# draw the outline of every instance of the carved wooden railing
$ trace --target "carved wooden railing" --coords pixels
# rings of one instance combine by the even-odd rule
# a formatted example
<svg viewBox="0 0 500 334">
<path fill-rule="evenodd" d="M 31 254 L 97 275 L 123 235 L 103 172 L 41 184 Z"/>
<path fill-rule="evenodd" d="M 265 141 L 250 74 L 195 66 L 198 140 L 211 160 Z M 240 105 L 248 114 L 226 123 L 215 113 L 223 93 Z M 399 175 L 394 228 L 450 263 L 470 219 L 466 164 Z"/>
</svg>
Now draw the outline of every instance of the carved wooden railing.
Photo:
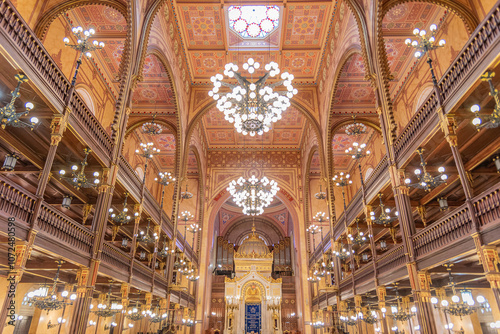
<svg viewBox="0 0 500 334">
<path fill-rule="evenodd" d="M 66 101 L 70 88 L 70 82 L 59 68 L 31 29 L 14 7 L 9 0 L 0 0 L 0 32 L 16 46 L 19 54 L 27 60 L 31 65 L 30 70 L 37 72 L 39 77 L 43 79 L 51 90 L 53 94 L 59 98 L 59 103 Z M 89 137 L 95 140 L 97 147 L 91 147 L 97 151 L 101 148 L 108 157 L 112 155 L 112 144 L 111 139 L 97 119 L 89 110 L 79 95 L 75 91 L 69 105 L 72 110 L 71 115 L 77 120 L 80 127 Z"/>
<path fill-rule="evenodd" d="M 388 159 L 387 155 L 384 155 L 378 164 L 370 175 L 365 182 L 365 187 L 368 192 L 373 185 L 383 174 L 388 172 L 388 167 L 389 167 L 388 163 Z"/>
<path fill-rule="evenodd" d="M 397 160 L 404 154 L 405 150 L 413 144 L 415 139 L 419 133 L 427 129 L 431 119 L 435 119 L 437 121 L 438 117 L 436 111 L 438 104 L 438 100 L 434 90 L 424 103 L 417 111 L 398 137 L 394 143 L 394 152 Z"/>
<path fill-rule="evenodd" d="M 422 257 L 446 246 L 456 241 L 456 240 L 469 235 L 472 227 L 472 223 L 469 216 L 469 212 L 465 204 L 452 211 L 450 215 L 439 221 L 427 227 L 418 233 L 413 238 L 414 248 L 417 259 Z"/>
<path fill-rule="evenodd" d="M 119 167 L 118 176 L 119 180 L 124 184 L 131 195 L 136 198 L 139 199 L 141 191 L 142 186 L 142 182 L 137 175 L 133 169 L 123 156 L 120 156 L 118 163 Z"/>
<path fill-rule="evenodd" d="M 90 111 L 76 91 L 75 91 L 72 96 L 70 103 L 70 108 L 72 111 L 70 116 L 75 118 L 78 126 L 74 125 L 70 117 L 70 124 L 77 129 L 83 129 L 88 135 L 89 133 L 90 140 L 95 142 L 94 150 L 97 147 L 103 150 L 109 160 L 113 152 L 112 142 L 110 137 L 104 128 L 91 111 Z"/>
<path fill-rule="evenodd" d="M 488 17 L 480 24 L 459 54 L 438 83 L 442 96 L 445 105 L 453 99 L 461 86 L 470 76 L 472 72 L 476 70 L 478 63 L 484 62 L 484 55 L 488 53 L 499 43 L 500 29 L 500 6 L 497 5 L 490 13 Z M 432 119 L 437 121 L 437 116 L 438 100 L 434 90 L 415 114 L 394 143 L 395 156 L 398 160 L 402 157 L 405 150 L 418 138 L 420 133 L 428 129 Z"/>
<path fill-rule="evenodd" d="M 495 43 L 500 35 L 500 6 L 498 5 L 492 10 L 475 31 L 456 59 L 443 76 L 439 83 L 439 86 L 442 93 L 442 98 L 446 103 L 458 89 L 460 85 L 470 74 L 474 70 L 477 63 L 483 60 L 484 56 Z"/>
<path fill-rule="evenodd" d="M 131 257 L 107 242 L 106 241 L 103 245 L 101 256 L 102 263 L 106 263 L 114 267 L 127 273 L 128 276 L 129 266 L 130 268 Z"/>
<path fill-rule="evenodd" d="M 0 28 L 12 41 L 32 64 L 52 89 L 60 98 L 62 102 L 66 99 L 66 94 L 69 90 L 70 84 L 68 80 L 60 70 L 33 32 L 25 22 L 21 16 L 13 6 L 9 0 L 0 0 Z"/>
<path fill-rule="evenodd" d="M 142 263 L 136 259 L 134 259 L 133 276 L 133 277 L 137 279 L 145 284 L 150 284 L 152 280 L 152 269 Z"/>
<path fill-rule="evenodd" d="M 6 213 L 10 217 L 15 217 L 15 218 L 25 222 L 30 222 L 32 218 L 35 202 L 35 197 L 30 194 L 26 193 L 21 189 L 13 185 L 8 184 L 4 180 L 0 180 L 0 210 Z"/>
<path fill-rule="evenodd" d="M 401 267 L 405 265 L 406 261 L 404 252 L 403 245 L 399 245 L 390 250 L 384 255 L 378 258 L 377 259 L 377 270 L 382 273 L 390 273 L 396 269 Z"/>
<path fill-rule="evenodd" d="M 43 202 L 38 221 L 38 225 L 41 231 L 45 232 L 53 237 L 60 242 L 63 242 L 88 254 L 90 253 L 94 238 L 94 233 L 87 228 L 71 219 L 67 216 L 44 203 Z"/>
<path fill-rule="evenodd" d="M 500 222 L 500 184 L 496 184 L 493 188 L 476 197 L 473 201 L 479 226 L 483 227 L 494 222 Z"/>
</svg>

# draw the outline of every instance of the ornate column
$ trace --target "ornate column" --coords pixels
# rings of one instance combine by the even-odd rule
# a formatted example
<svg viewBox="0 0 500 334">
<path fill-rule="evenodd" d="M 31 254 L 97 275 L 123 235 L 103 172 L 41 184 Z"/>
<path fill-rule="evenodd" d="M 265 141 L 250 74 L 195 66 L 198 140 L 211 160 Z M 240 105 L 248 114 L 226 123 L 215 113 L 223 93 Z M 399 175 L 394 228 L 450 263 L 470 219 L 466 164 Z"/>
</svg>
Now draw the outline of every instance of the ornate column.
<svg viewBox="0 0 500 334">
<path fill-rule="evenodd" d="M 357 315 L 360 313 L 358 312 L 362 312 L 362 296 L 360 295 L 356 295 L 355 294 L 354 299 L 356 314 Z M 358 334 L 362 334 L 364 333 L 363 328 L 363 322 L 358 315 L 357 320 Z"/>
<path fill-rule="evenodd" d="M 407 261 L 414 261 L 414 251 L 412 235 L 416 232 L 410 201 L 409 192 L 409 187 L 404 184 L 404 171 L 400 169 L 398 170 L 394 164 L 389 168 L 394 190 L 395 201 L 399 214 L 399 221 L 402 234 L 402 239 L 405 250 Z"/>
<path fill-rule="evenodd" d="M 71 316 L 69 333 L 85 333 L 87 328 L 88 321 L 88 317 L 90 312 L 90 305 L 92 301 L 94 287 L 88 284 L 94 279 L 90 279 L 90 268 L 80 268 L 77 273 L 76 282 L 77 280 L 77 299 L 75 300 Z"/>
<path fill-rule="evenodd" d="M 121 294 L 122 298 L 121 301 L 121 305 L 123 305 L 123 310 L 127 311 L 126 310 L 129 304 L 129 294 L 130 288 L 129 284 L 125 283 L 122 283 L 121 288 Z M 122 333 L 126 313 L 118 313 L 116 321 L 117 325 L 113 331 L 114 332 L 118 333 Z"/>
<path fill-rule="evenodd" d="M 431 295 L 430 291 L 431 279 L 430 274 L 426 271 L 417 271 L 417 267 L 415 262 L 407 263 L 407 267 L 414 300 L 416 304 L 417 316 L 420 328 L 420 333 L 425 334 L 438 334 L 434 317 L 433 307 L 430 301 Z"/>
<path fill-rule="evenodd" d="M 9 264 L 10 270 L 7 276 L 8 285 L 7 288 L 7 292 L 4 299 L 2 308 L 0 311 L 0 334 L 3 332 L 8 315 L 11 316 L 16 313 L 15 304 L 10 305 L 12 302 L 16 294 L 18 284 L 20 282 L 25 269 L 26 263 L 31 253 L 32 247 L 37 233 L 34 230 L 33 233 L 28 234 L 28 240 L 26 241 L 17 242 L 15 246 L 15 261 L 13 266 Z M 12 218 L 8 218 L 8 223 L 14 223 L 16 219 Z M 14 306 L 13 312 L 9 312 L 12 310 L 12 305 Z M 20 305 L 16 308 L 19 309 Z"/>
<path fill-rule="evenodd" d="M 53 116 L 50 127 L 51 131 L 50 144 L 44 166 L 39 176 L 38 185 L 35 196 L 37 198 L 32 217 L 32 221 L 30 222 L 31 230 L 36 229 L 36 224 L 41 208 L 45 191 L 50 177 L 54 159 L 59 144 L 67 127 L 69 115 L 71 111 L 68 107 L 65 107 L 64 113 Z"/>
<path fill-rule="evenodd" d="M 380 310 L 385 309 L 386 307 L 385 301 L 386 297 L 386 287 L 384 286 L 377 286 L 376 291 L 378 299 L 378 306 Z M 381 320 L 382 328 L 381 327 L 382 334 L 390 334 L 389 329 L 387 321 L 387 317 L 385 315 L 386 312 L 380 312 L 379 314 Z"/>
<path fill-rule="evenodd" d="M 448 143 L 449 143 L 457 169 L 465 196 L 470 218 L 473 223 L 473 227 L 476 232 L 478 231 L 478 224 L 475 213 L 475 209 L 471 200 L 473 196 L 473 190 L 468 178 L 466 170 L 460 153 L 458 147 L 456 128 L 457 126 L 455 118 L 453 114 L 446 114 L 446 113 L 441 106 L 437 112 L 440 118 L 440 126 Z"/>
<path fill-rule="evenodd" d="M 138 231 L 142 213 L 143 208 L 142 203 L 140 204 L 136 204 L 134 207 L 134 212 L 138 212 L 138 215 L 135 217 L 134 222 L 134 230 L 132 239 L 131 244 L 131 248 L 130 252 L 131 260 L 129 275 L 129 283 L 131 283 L 133 270 L 134 260 L 137 248 L 137 243 L 138 245 L 137 239 Z"/>
<path fill-rule="evenodd" d="M 498 307 L 500 310 L 500 273 L 498 267 L 500 260 L 496 247 L 492 245 L 486 245 L 477 249 L 480 261 L 482 265 L 487 279 L 490 284 L 493 293 Z M 478 243 L 476 243 L 476 248 L 478 247 Z M 478 235 L 474 238 L 477 239 Z"/>
</svg>

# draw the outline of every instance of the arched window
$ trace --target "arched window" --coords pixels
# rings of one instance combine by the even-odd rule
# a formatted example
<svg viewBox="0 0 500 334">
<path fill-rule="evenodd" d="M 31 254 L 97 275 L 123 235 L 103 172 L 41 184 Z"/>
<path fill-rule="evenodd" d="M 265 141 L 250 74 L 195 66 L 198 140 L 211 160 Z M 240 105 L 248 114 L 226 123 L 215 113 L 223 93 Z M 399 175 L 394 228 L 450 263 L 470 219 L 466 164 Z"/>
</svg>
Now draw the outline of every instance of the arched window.
<svg viewBox="0 0 500 334">
<path fill-rule="evenodd" d="M 366 181 L 370 176 L 373 172 L 373 168 L 369 167 L 371 168 L 369 168 L 366 170 L 364 180 Z"/>
<path fill-rule="evenodd" d="M 79 87 L 80 88 L 76 88 L 76 90 L 83 100 L 91 112 L 95 115 L 94 103 L 90 94 L 86 89 Z"/>
<path fill-rule="evenodd" d="M 144 176 L 144 172 L 142 168 L 143 167 L 138 166 L 140 167 L 137 167 L 135 171 L 138 176 L 140 180 L 142 180 Z"/>
</svg>

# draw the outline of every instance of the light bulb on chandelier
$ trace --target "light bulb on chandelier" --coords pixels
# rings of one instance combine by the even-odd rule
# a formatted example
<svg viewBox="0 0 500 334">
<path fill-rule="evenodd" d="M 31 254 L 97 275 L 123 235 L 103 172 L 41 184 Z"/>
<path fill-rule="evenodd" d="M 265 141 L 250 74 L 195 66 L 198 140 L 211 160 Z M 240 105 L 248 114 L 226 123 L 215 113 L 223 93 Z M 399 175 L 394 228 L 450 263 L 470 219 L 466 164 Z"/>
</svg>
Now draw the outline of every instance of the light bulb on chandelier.
<svg viewBox="0 0 500 334">
<path fill-rule="evenodd" d="M 247 215 L 255 216 L 263 213 L 265 207 L 269 206 L 280 189 L 277 182 L 273 180 L 270 180 L 266 177 L 259 179 L 253 174 L 248 180 L 242 177 L 241 177 L 236 181 L 234 180 L 230 182 L 227 188 L 233 198 L 234 201 L 238 206 L 243 208 L 243 213 Z"/>
<path fill-rule="evenodd" d="M 290 105 L 290 99 L 297 93 L 297 89 L 293 88 L 292 83 L 294 76 L 286 71 L 281 74 L 281 80 L 275 83 L 266 85 L 266 80 L 277 76 L 280 72 L 279 65 L 275 62 L 271 62 L 264 66 L 266 73 L 254 82 L 250 82 L 247 78 L 242 76 L 238 71 L 238 65 L 231 63 L 225 65 L 224 75 L 230 79 L 234 78 L 237 80 L 237 84 L 221 81 L 225 78 L 221 73 L 217 74 L 211 78 L 214 86 L 212 90 L 207 94 L 217 101 L 217 108 L 225 114 L 225 118 L 228 122 L 233 123 L 237 131 L 245 135 L 250 134 L 250 136 L 261 135 L 265 132 L 269 132 L 271 124 L 276 122 L 281 119 L 283 113 Z M 242 66 L 249 74 L 253 74 L 256 70 L 260 68 L 260 63 L 256 62 L 253 58 L 249 58 Z M 220 93 L 221 86 L 229 87 L 230 91 L 226 93 Z M 282 91 L 274 91 L 274 88 L 281 86 L 282 85 L 287 89 Z"/>
</svg>

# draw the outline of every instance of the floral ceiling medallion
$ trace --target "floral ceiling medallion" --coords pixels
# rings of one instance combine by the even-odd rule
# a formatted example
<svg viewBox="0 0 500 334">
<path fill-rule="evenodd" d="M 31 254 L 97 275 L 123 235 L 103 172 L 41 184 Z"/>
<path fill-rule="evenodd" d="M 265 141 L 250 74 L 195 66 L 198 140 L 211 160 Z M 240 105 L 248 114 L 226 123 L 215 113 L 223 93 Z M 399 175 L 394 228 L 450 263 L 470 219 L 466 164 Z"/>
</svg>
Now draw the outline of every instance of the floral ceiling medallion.
<svg viewBox="0 0 500 334">
<path fill-rule="evenodd" d="M 280 15 L 279 7 L 274 5 L 268 6 L 260 5 L 262 6 L 230 6 L 228 9 L 229 27 L 243 38 L 264 38 L 270 34 L 274 30 L 278 27 Z"/>
</svg>

